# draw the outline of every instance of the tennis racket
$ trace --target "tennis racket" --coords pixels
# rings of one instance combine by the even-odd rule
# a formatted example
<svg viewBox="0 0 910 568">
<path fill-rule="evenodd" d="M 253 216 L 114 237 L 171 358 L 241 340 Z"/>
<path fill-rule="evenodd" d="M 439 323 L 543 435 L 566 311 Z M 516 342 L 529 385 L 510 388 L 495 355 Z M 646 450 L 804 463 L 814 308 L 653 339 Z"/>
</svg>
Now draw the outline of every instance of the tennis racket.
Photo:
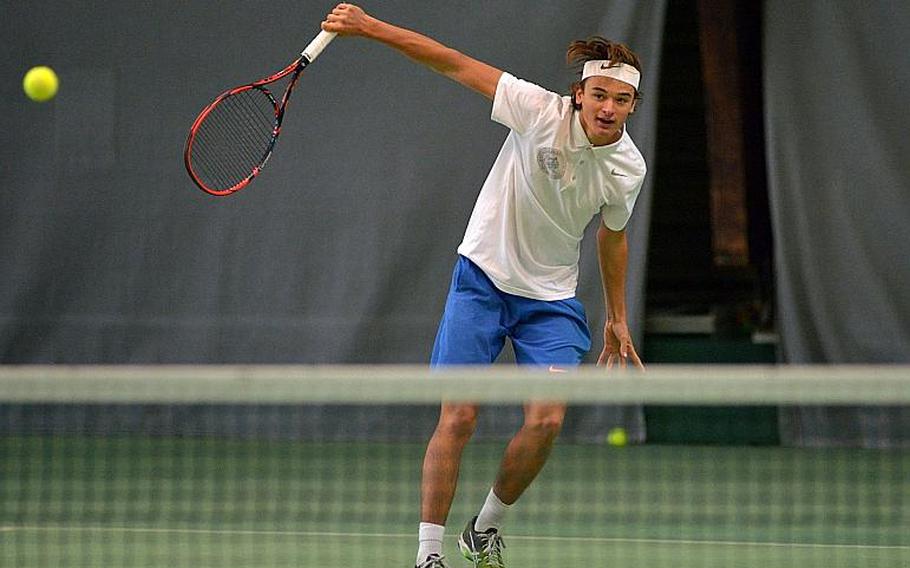
<svg viewBox="0 0 910 568">
<path fill-rule="evenodd" d="M 279 72 L 258 81 L 231 89 L 223 93 L 202 110 L 191 127 L 184 150 L 184 160 L 187 171 L 195 184 L 206 193 L 217 196 L 230 195 L 247 186 L 261 171 L 270 157 L 281 130 L 281 125 L 290 96 L 304 68 L 313 62 L 323 50 L 335 37 L 335 33 L 321 31 L 301 53 L 299 58 Z M 289 75 L 290 79 L 279 102 L 267 86 L 283 79 Z"/>
</svg>

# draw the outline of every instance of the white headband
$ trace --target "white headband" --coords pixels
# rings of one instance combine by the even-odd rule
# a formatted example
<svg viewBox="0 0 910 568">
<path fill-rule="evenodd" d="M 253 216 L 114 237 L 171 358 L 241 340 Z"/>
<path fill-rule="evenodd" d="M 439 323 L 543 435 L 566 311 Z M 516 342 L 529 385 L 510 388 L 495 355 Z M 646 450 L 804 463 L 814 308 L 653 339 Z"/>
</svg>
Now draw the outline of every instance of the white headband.
<svg viewBox="0 0 910 568">
<path fill-rule="evenodd" d="M 616 65 L 612 65 L 610 60 L 592 60 L 586 62 L 583 69 L 582 80 L 592 76 L 601 76 L 613 78 L 633 86 L 637 91 L 640 81 L 640 72 L 633 66 L 623 63 Z"/>
</svg>

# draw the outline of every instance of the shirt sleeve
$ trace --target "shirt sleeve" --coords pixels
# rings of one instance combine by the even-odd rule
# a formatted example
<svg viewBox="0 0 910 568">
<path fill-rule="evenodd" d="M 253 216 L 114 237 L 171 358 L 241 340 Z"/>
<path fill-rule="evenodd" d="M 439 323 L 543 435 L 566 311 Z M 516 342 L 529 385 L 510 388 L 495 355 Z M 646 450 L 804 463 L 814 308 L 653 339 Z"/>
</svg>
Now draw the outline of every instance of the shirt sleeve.
<svg viewBox="0 0 910 568">
<path fill-rule="evenodd" d="M 630 219 L 644 180 L 643 175 L 638 181 L 633 190 L 626 193 L 624 201 L 614 204 L 610 204 L 604 205 L 601 209 L 601 217 L 605 226 L 609 229 L 615 231 L 620 231 L 624 229 Z"/>
<path fill-rule="evenodd" d="M 549 110 L 559 105 L 560 96 L 537 85 L 517 78 L 507 73 L 503 73 L 499 80 L 493 102 L 491 119 L 523 135 L 532 130 L 542 116 Z"/>
</svg>

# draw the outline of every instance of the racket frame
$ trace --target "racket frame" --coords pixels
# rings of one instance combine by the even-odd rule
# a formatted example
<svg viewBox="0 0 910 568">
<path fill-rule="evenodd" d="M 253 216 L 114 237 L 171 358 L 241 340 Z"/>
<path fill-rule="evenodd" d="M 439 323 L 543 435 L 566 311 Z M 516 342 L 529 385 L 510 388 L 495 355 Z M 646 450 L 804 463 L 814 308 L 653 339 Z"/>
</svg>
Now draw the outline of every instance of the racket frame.
<svg viewBox="0 0 910 568">
<path fill-rule="evenodd" d="M 271 155 L 281 130 L 281 126 L 290 96 L 297 83 L 304 68 L 313 62 L 327 45 L 333 40 L 336 34 L 322 30 L 300 54 L 298 58 L 288 66 L 274 74 L 254 82 L 227 90 L 216 98 L 200 112 L 191 127 L 184 149 L 184 164 L 191 179 L 202 191 L 214 196 L 228 196 L 244 188 L 261 172 Z M 218 104 L 227 98 L 252 89 L 258 89 L 268 96 L 274 108 L 275 116 L 270 140 L 264 153 L 259 162 L 245 178 L 228 188 L 216 189 L 207 186 L 194 171 L 191 162 L 192 153 L 196 135 L 201 125 Z M 276 101 L 270 90 L 265 87 L 290 75 L 291 79 L 285 89 L 280 102 Z"/>
</svg>

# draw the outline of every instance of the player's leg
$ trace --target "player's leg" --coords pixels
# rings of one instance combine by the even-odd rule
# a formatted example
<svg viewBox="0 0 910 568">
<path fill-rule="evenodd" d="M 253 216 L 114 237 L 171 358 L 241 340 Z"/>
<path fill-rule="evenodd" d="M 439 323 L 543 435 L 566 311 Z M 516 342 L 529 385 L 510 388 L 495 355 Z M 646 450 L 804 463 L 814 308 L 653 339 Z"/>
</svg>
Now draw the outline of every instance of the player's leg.
<svg viewBox="0 0 910 568">
<path fill-rule="evenodd" d="M 556 373 L 579 365 L 592 344 L 583 306 L 575 299 L 548 302 L 511 297 L 510 307 L 514 320 L 511 336 L 517 362 L 521 365 L 547 366 L 551 372 Z M 516 501 L 541 470 L 561 429 L 566 410 L 565 404 L 558 402 L 529 402 L 525 407 L 524 423 L 506 449 L 493 491 L 505 505 L 510 505 Z M 488 528 L 481 514 L 480 528 Z"/>
<path fill-rule="evenodd" d="M 476 405 L 464 404 L 443 404 L 437 426 L 428 444 L 423 462 L 421 492 L 421 521 L 444 526 L 455 492 L 462 452 L 473 433 L 476 423 L 477 409 Z"/>
<path fill-rule="evenodd" d="M 499 530 L 506 513 L 536 477 L 546 462 L 562 426 L 566 410 L 564 402 L 541 402 L 526 403 L 523 425 L 509 443 L 503 456 L 495 482 L 478 516 L 466 528 L 458 542 L 462 553 L 481 567 L 503 567 Z M 559 372 L 578 365 L 592 345 L 584 311 L 580 303 L 573 299 L 554 302 L 545 302 L 510 296 L 509 305 L 512 341 L 518 364 L 545 366 L 552 372 Z"/>
<path fill-rule="evenodd" d="M 504 453 L 492 492 L 506 508 L 515 503 L 539 473 L 548 459 L 555 441 L 561 430 L 567 406 L 562 403 L 535 402 L 526 404 L 524 408 L 524 423 L 509 443 Z M 494 501 L 484 509 L 492 509 L 488 515 L 483 508 L 477 524 L 478 529 L 498 528 L 506 511 L 497 511 L 497 503 Z"/>
<path fill-rule="evenodd" d="M 443 540 L 445 523 L 455 494 L 463 449 L 472 436 L 476 424 L 477 406 L 468 404 L 443 404 L 437 426 L 427 446 L 423 462 L 421 488 L 421 521 L 419 530 L 417 562 L 419 566 L 433 555 L 437 555 L 441 560 L 443 556 Z"/>
<path fill-rule="evenodd" d="M 545 464 L 561 428 L 566 408 L 565 404 L 536 402 L 524 406 L 525 418 L 523 426 L 510 442 L 505 452 L 493 487 L 490 491 L 478 516 L 470 521 L 459 538 L 459 547 L 463 555 L 480 568 L 502 568 L 504 564 L 502 550 L 504 546 L 500 534 L 500 528 L 508 511 L 541 470 Z"/>
<path fill-rule="evenodd" d="M 506 331 L 501 324 L 502 306 L 495 289 L 480 269 L 464 258 L 459 258 L 454 274 L 434 346 L 431 361 L 432 366 L 479 364 L 490 364 L 496 359 L 504 345 Z M 462 452 L 473 433 L 476 422 L 477 406 L 468 404 L 443 404 L 437 426 L 428 444 L 423 464 L 421 488 L 421 522 L 418 555 L 418 567 L 432 555 L 442 556 L 442 542 L 445 522 L 455 494 Z"/>
<path fill-rule="evenodd" d="M 512 297 L 510 305 L 515 321 L 511 335 L 517 362 L 522 365 L 546 366 L 553 374 L 576 367 L 591 347 L 590 334 L 583 306 L 575 299 L 547 302 Z M 556 402 L 531 402 L 525 405 L 524 424 L 507 447 L 494 487 L 495 494 L 508 506 L 516 501 L 541 470 L 561 429 L 566 409 L 565 404 Z M 481 529 L 486 526 L 481 517 Z"/>
</svg>

